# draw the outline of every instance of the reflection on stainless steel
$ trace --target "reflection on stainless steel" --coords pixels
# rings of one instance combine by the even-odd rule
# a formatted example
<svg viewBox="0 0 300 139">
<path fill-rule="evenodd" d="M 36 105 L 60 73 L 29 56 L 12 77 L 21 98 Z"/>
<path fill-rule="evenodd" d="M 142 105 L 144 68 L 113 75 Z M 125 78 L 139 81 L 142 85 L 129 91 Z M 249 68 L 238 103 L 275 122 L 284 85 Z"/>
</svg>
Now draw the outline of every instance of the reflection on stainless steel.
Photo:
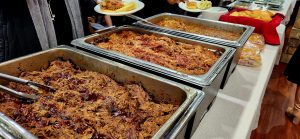
<svg viewBox="0 0 300 139">
<path fill-rule="evenodd" d="M 1 122 L 0 124 L 0 138 L 3 137 L 1 138 L 8 139 L 14 139 L 16 138 L 12 135 L 1 126 Z"/>
<path fill-rule="evenodd" d="M 128 15 L 126 15 L 126 16 L 135 20 L 144 22 L 148 24 L 156 26 L 155 25 L 157 24 L 154 24 L 144 19 L 134 15 L 130 14 Z"/>
<path fill-rule="evenodd" d="M 95 31 L 96 33 L 100 33 L 111 29 L 115 28 L 115 26 L 108 26 L 110 27 L 106 27 L 102 29 L 100 29 Z"/>
<path fill-rule="evenodd" d="M 39 70 L 48 67 L 49 61 L 52 61 L 58 58 L 61 58 L 65 60 L 70 60 L 81 68 L 88 70 L 99 72 L 109 76 L 116 81 L 121 83 L 128 82 L 136 82 L 141 84 L 146 91 L 150 93 L 153 97 L 155 101 L 166 101 L 169 103 L 180 104 L 180 106 L 170 118 L 157 132 L 152 138 L 159 138 L 165 135 L 172 127 L 172 126 L 180 116 L 187 108 L 193 100 L 197 94 L 197 90 L 159 77 L 154 75 L 149 74 L 109 60 L 100 57 L 78 50 L 67 47 L 62 48 L 56 48 L 41 52 L 9 61 L 0 64 L 0 72 L 16 76 L 20 74 L 23 71 L 28 71 Z M 5 116 L 2 114 L 0 117 L 0 123 L 6 122 L 2 120 Z M 15 123 L 8 122 L 7 125 L 14 125 L 18 127 L 21 127 Z M 0 83 L 4 84 L 8 81 L 0 80 Z M 18 131 L 16 127 L 11 129 Z M 22 134 L 23 133 L 17 132 L 18 133 Z"/>
<path fill-rule="evenodd" d="M 1 128 L 11 135 L 15 137 L 16 138 L 34 139 L 38 139 L 34 136 L 29 132 L 14 121 L 10 118 L 6 116 L 2 113 L 0 111 L 0 120 Z"/>
</svg>

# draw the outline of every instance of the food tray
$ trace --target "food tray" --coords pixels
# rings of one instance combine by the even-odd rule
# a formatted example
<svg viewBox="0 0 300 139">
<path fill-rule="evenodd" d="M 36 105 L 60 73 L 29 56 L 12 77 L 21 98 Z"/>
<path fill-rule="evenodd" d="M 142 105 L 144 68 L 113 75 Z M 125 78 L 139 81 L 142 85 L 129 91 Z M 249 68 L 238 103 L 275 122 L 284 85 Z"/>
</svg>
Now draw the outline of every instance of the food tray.
<svg viewBox="0 0 300 139">
<path fill-rule="evenodd" d="M 241 34 L 240 38 L 237 40 L 233 41 L 219 38 L 202 35 L 176 30 L 171 29 L 163 27 L 150 25 L 140 21 L 135 23 L 135 25 L 148 29 L 149 29 L 174 35 L 191 39 L 213 43 L 232 47 L 242 47 L 245 43 L 253 31 L 254 29 L 253 27 L 242 25 L 223 22 L 210 20 L 191 17 L 187 16 L 168 13 L 163 13 L 161 14 L 155 15 L 148 18 L 146 18 L 146 20 L 154 24 L 164 19 L 164 18 L 177 19 L 184 21 L 182 22 L 197 24 L 205 25 L 223 30 L 236 32 Z"/>
<path fill-rule="evenodd" d="M 203 95 L 202 96 L 200 91 L 199 93 L 194 100 L 187 110 L 179 120 L 174 126 L 174 128 L 169 132 L 173 134 L 167 134 L 169 135 L 165 137 L 174 139 L 173 138 L 179 139 L 190 138 L 187 136 L 191 136 L 190 134 L 188 135 L 189 130 L 191 130 L 191 122 L 190 122 L 197 112 L 199 113 L 198 108 L 198 107 L 201 103 L 204 98 Z M 204 116 L 205 112 L 201 112 L 202 116 Z M 198 118 L 203 118 L 201 117 L 200 117 Z"/>
<path fill-rule="evenodd" d="M 66 60 L 70 60 L 78 66 L 82 68 L 87 70 L 99 72 L 103 74 L 107 75 L 116 81 L 121 83 L 128 82 L 136 82 L 141 84 L 146 91 L 150 93 L 153 97 L 155 101 L 166 100 L 170 103 L 175 104 L 179 104 L 180 106 L 170 118 L 158 131 L 152 138 L 160 138 L 166 135 L 180 117 L 183 112 L 188 108 L 190 104 L 197 95 L 198 94 L 204 95 L 204 93 L 190 87 L 164 79 L 154 75 L 144 72 L 104 58 L 97 56 L 72 48 L 65 46 L 56 48 L 36 53 L 5 62 L 0 64 L 0 72 L 12 75 L 17 76 L 23 71 L 28 71 L 39 70 L 48 67 L 49 62 L 59 58 Z M 0 124 L 2 123 L 11 127 L 12 134 L 17 134 L 23 138 L 27 138 L 31 134 L 28 132 L 23 132 L 25 131 L 15 127 L 19 127 L 19 125 L 6 118 L 3 118 L 4 116 L 0 114 Z M 0 80 L 0 84 L 6 84 L 8 81 Z"/>
<path fill-rule="evenodd" d="M 138 27 L 130 26 L 121 26 L 108 31 L 105 31 L 99 34 L 95 34 L 85 37 L 74 40 L 71 43 L 77 47 L 103 55 L 116 60 L 119 60 L 126 63 L 132 64 L 135 66 L 152 71 L 153 72 L 161 74 L 170 78 L 175 79 L 191 84 L 198 86 L 207 86 L 211 84 L 215 78 L 223 68 L 224 66 L 232 56 L 235 51 L 235 49 L 214 44 L 206 43 L 197 41 L 176 36 L 164 33 L 143 29 Z M 97 46 L 93 44 L 99 41 L 98 40 L 108 35 L 117 32 L 124 31 L 126 30 L 135 31 L 144 34 L 152 34 L 158 36 L 166 36 L 174 40 L 185 43 L 201 45 L 206 48 L 210 49 L 212 51 L 216 51 L 221 53 L 221 57 L 217 61 L 210 69 L 208 72 L 202 75 L 191 75 L 180 72 L 152 63 L 139 59 L 132 57 L 126 55 L 121 53 L 109 50 L 104 49 Z"/>
</svg>

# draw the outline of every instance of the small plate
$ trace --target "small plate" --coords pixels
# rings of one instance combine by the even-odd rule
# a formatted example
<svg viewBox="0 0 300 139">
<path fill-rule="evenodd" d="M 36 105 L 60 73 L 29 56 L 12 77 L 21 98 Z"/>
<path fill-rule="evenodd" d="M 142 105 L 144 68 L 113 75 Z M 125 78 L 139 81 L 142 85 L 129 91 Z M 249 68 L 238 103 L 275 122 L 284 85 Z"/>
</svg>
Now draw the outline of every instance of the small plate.
<svg viewBox="0 0 300 139">
<path fill-rule="evenodd" d="M 182 2 L 181 2 L 178 4 L 179 8 L 180 8 L 186 11 L 191 12 L 196 12 L 194 13 L 199 12 L 206 11 L 210 9 L 210 8 L 204 10 L 198 9 L 191 9 L 187 8 L 187 7 L 186 3 Z M 195 1 L 197 4 L 198 6 L 198 3 L 201 1 Z"/>
<path fill-rule="evenodd" d="M 123 12 L 107 12 L 102 10 L 100 4 L 96 5 L 94 8 L 94 10 L 98 13 L 106 15 L 115 16 L 121 16 L 131 14 L 136 12 L 144 8 L 144 6 L 145 6 L 143 2 L 136 0 L 122 0 L 125 2 L 129 2 L 133 1 L 135 2 L 137 6 L 134 10 Z"/>
</svg>

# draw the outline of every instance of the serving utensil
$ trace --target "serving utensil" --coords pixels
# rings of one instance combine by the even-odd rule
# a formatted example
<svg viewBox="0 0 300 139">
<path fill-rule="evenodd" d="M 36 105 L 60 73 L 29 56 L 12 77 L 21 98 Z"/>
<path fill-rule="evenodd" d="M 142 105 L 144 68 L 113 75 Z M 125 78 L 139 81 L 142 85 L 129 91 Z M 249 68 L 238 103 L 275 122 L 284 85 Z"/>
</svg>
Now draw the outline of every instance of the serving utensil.
<svg viewBox="0 0 300 139">
<path fill-rule="evenodd" d="M 31 81 L 24 79 L 23 79 L 6 74 L 2 73 L 0 73 L 0 78 L 2 78 L 11 81 L 26 85 L 35 89 L 39 88 L 47 91 L 54 92 L 55 90 L 55 89 L 49 86 L 44 85 Z M 27 94 L 17 91 L 14 90 L 9 88 L 2 85 L 0 85 L 0 89 L 6 92 L 19 98 L 28 99 L 30 99 L 35 100 L 39 97 L 33 94 Z"/>
<path fill-rule="evenodd" d="M 9 88 L 2 85 L 0 85 L 0 89 L 6 92 L 7 93 L 8 93 L 16 97 L 23 99 L 29 99 L 34 100 L 38 99 L 38 96 L 33 94 L 28 94 L 17 91 L 14 90 Z"/>
<path fill-rule="evenodd" d="M 126 15 L 125 16 L 135 20 L 143 22 L 154 26 L 158 26 L 157 25 L 146 20 L 140 17 L 130 14 Z"/>
</svg>

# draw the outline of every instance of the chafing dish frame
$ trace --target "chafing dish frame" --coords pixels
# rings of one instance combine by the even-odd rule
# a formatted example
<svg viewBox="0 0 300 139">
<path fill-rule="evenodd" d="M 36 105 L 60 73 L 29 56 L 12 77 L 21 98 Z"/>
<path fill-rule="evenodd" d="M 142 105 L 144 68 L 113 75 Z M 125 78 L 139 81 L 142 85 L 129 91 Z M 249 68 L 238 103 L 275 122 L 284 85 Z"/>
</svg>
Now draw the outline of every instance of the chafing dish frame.
<svg viewBox="0 0 300 139">
<path fill-rule="evenodd" d="M 70 43 L 77 48 L 79 48 L 97 53 L 98 54 L 127 63 L 131 64 L 138 67 L 152 71 L 174 79 L 189 83 L 198 86 L 208 86 L 212 83 L 214 79 L 228 62 L 235 52 L 235 49 L 228 47 L 210 43 L 197 41 L 168 34 L 150 30 L 145 29 L 133 26 L 120 26 L 122 27 L 117 27 L 108 31 L 105 31 L 100 34 L 95 34 L 74 40 Z M 222 54 L 215 64 L 212 66 L 208 72 L 202 75 L 191 75 L 176 71 L 144 60 L 132 57 L 126 55 L 118 52 L 105 49 L 97 46 L 93 44 L 98 38 L 105 37 L 110 34 L 117 32 L 123 31 L 126 30 L 134 31 L 139 33 L 148 34 L 152 34 L 158 36 L 165 36 L 177 41 L 191 44 L 195 44 L 200 45 L 213 51 L 218 51 L 222 52 Z"/>
<path fill-rule="evenodd" d="M 228 46 L 236 48 L 237 47 L 242 47 L 246 42 L 254 30 L 254 27 L 244 25 L 236 24 L 225 22 L 211 20 L 192 17 L 182 15 L 167 13 L 162 13 L 146 18 L 145 20 L 155 24 L 156 23 L 164 19 L 164 18 L 177 19 L 181 20 L 184 22 L 192 23 L 195 24 L 199 24 L 224 30 L 240 33 L 241 35 L 239 39 L 233 41 L 220 38 L 192 33 L 168 28 L 157 25 L 157 26 L 150 25 L 142 22 L 137 21 L 139 22 L 134 23 L 134 25 L 147 29 L 149 29 L 157 31 L 174 35 L 186 38 L 202 41 L 216 44 Z"/>
<path fill-rule="evenodd" d="M 234 71 L 239 59 L 241 52 L 242 47 L 246 42 L 254 30 L 254 27 L 243 25 L 224 22 L 198 18 L 191 17 L 187 16 L 168 13 L 162 13 L 146 18 L 147 21 L 154 23 L 156 23 L 162 20 L 167 17 L 167 18 L 176 19 L 182 20 L 186 22 L 192 22 L 190 23 L 205 25 L 231 31 L 238 31 L 241 33 L 241 37 L 237 40 L 235 41 L 227 40 L 219 38 L 202 35 L 171 29 L 159 26 L 153 26 L 142 22 L 138 22 L 134 23 L 134 25 L 147 29 L 158 31 L 165 33 L 171 34 L 182 37 L 212 43 L 232 47 L 236 49 L 236 53 L 235 53 L 233 58 L 228 62 L 226 69 L 225 75 L 221 84 L 221 88 L 222 90 L 225 86 L 232 72 Z"/>
</svg>

